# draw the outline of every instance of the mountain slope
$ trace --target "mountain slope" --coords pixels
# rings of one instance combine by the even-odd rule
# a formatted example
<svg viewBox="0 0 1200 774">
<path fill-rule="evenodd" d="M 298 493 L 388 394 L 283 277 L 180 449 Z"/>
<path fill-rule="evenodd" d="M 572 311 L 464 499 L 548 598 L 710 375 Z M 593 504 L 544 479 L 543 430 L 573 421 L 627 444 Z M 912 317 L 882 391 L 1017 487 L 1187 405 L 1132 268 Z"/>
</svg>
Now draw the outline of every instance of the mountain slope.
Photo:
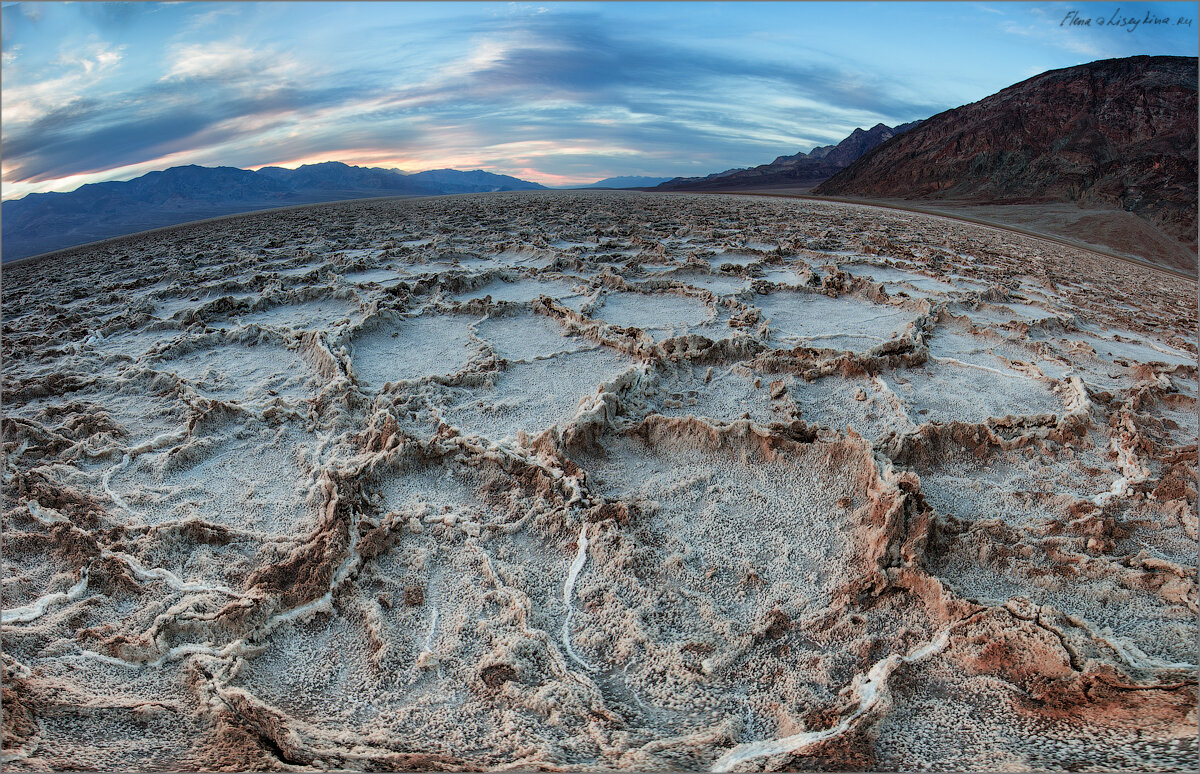
<svg viewBox="0 0 1200 774">
<path fill-rule="evenodd" d="M 865 153 L 895 136 L 904 133 L 921 122 L 917 121 L 891 128 L 881 123 L 868 130 L 857 128 L 846 138 L 836 145 L 817 147 L 809 152 L 779 157 L 769 164 L 747 169 L 732 169 L 704 177 L 690 178 L 677 178 L 657 186 L 663 190 L 704 190 L 745 188 L 778 185 L 788 185 L 798 187 L 811 187 L 831 177 Z"/>
<path fill-rule="evenodd" d="M 411 175 L 388 169 L 355 167 L 339 162 L 328 162 L 289 169 L 269 166 L 256 171 L 227 167 L 182 166 L 148 174 L 126 182 L 109 182 L 85 185 L 72 192 L 35 194 L 2 203 L 3 259 L 7 261 L 139 231 L 225 215 L 276 207 L 377 196 L 428 195 L 542 189 L 542 185 L 482 171 L 435 170 Z"/>
<path fill-rule="evenodd" d="M 1030 204 L 1070 201 L 1091 209 L 1120 209 L 1134 213 L 1194 250 L 1197 224 L 1197 58 L 1140 56 L 1096 62 L 1044 73 L 1010 87 L 980 101 L 936 115 L 912 131 L 878 146 L 813 191 L 823 195 L 857 195 L 881 198 L 934 199 L 993 204 Z"/>
</svg>

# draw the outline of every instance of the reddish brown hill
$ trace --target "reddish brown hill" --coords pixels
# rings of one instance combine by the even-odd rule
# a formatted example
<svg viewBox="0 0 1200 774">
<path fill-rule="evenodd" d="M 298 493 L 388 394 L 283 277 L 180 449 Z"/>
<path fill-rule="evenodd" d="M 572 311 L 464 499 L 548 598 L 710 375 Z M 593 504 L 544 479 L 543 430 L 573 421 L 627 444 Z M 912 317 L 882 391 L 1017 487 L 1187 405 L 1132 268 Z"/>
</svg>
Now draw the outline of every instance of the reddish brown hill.
<svg viewBox="0 0 1200 774">
<path fill-rule="evenodd" d="M 1193 57 L 1140 56 L 1107 60 L 1044 73 L 977 102 L 933 116 L 914 129 L 885 142 L 815 189 L 815 194 L 955 200 L 994 204 L 1025 204 L 1072 201 L 1089 208 L 1122 209 L 1141 216 L 1194 251 L 1197 237 L 1197 59 Z"/>
</svg>

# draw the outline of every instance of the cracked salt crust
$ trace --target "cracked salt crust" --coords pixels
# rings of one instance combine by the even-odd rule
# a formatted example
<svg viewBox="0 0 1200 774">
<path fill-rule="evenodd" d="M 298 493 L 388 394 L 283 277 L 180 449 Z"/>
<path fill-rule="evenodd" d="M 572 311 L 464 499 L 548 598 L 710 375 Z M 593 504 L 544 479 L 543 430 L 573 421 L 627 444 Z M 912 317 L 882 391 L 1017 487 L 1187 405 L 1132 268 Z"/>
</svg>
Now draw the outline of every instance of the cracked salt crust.
<svg viewBox="0 0 1200 774">
<path fill-rule="evenodd" d="M 839 768 L 886 769 L 1179 769 L 1195 763 L 1196 309 L 1188 288 L 1146 270 L 983 227 L 847 205 L 778 199 L 608 192 L 539 192 L 336 204 L 211 223 L 5 269 L 4 762 L 8 768 L 336 769 L 543 768 L 715 770 Z"/>
</svg>

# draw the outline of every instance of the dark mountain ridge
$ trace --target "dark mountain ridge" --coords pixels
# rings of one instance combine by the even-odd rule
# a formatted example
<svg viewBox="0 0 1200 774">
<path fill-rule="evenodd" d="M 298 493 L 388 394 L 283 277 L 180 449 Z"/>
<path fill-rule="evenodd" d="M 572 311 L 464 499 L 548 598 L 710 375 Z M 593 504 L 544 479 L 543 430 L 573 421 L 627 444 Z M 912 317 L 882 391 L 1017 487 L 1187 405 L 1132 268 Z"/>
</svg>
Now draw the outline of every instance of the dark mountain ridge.
<svg viewBox="0 0 1200 774">
<path fill-rule="evenodd" d="M 798 187 L 811 187 L 829 178 L 873 148 L 899 134 L 903 133 L 920 124 L 920 120 L 890 128 L 881 123 L 868 130 L 857 128 L 846 138 L 835 145 L 816 147 L 807 153 L 801 152 L 793 155 L 777 157 L 773 162 L 748 169 L 732 169 L 703 177 L 677 178 L 657 186 L 657 190 L 707 190 L 787 185 Z"/>
<path fill-rule="evenodd" d="M 815 189 L 814 194 L 955 201 L 991 205 L 1072 202 L 1087 208 L 1124 210 L 1141 217 L 1195 252 L 1197 233 L 1197 61 L 1196 57 L 1141 56 L 1099 61 L 1040 74 L 978 101 L 934 116 L 911 131 L 880 144 Z"/>
<path fill-rule="evenodd" d="M 276 207 L 379 196 L 413 196 L 542 189 L 542 185 L 484 171 L 434 170 L 412 174 L 390 169 L 356 167 L 339 162 L 325 162 L 295 168 L 267 167 L 254 171 L 231 167 L 180 166 L 153 172 L 126 182 L 107 182 L 84 185 L 72 192 L 31 194 L 2 204 L 4 261 L 11 260 L 135 232 L 219 216 Z"/>
</svg>

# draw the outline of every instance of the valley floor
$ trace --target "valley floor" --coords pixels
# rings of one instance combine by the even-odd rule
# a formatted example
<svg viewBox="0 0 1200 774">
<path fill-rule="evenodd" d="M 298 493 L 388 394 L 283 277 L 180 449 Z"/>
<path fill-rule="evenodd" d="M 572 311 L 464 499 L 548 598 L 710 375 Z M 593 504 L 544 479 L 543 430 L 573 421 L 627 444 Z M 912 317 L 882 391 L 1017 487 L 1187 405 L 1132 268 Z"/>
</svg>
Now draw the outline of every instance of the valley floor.
<svg viewBox="0 0 1200 774">
<path fill-rule="evenodd" d="M 1157 271 L 1007 231 L 915 213 L 792 198 L 568 191 L 345 202 L 215 221 L 4 268 L 3 761 L 6 769 L 327 770 L 491 769 L 614 770 L 1179 770 L 1197 765 L 1197 316 L 1194 284 Z"/>
<path fill-rule="evenodd" d="M 775 186 L 735 192 L 743 194 L 794 196 L 816 200 L 881 206 L 919 213 L 944 216 L 988 226 L 1003 228 L 1064 243 L 1068 247 L 1080 247 L 1109 256 L 1160 269 L 1193 279 L 1197 277 L 1197 255 L 1195 249 L 1179 242 L 1138 216 L 1120 210 L 1086 209 L 1070 203 L 996 205 L 938 200 L 875 199 L 813 196 L 810 188 Z"/>
</svg>

